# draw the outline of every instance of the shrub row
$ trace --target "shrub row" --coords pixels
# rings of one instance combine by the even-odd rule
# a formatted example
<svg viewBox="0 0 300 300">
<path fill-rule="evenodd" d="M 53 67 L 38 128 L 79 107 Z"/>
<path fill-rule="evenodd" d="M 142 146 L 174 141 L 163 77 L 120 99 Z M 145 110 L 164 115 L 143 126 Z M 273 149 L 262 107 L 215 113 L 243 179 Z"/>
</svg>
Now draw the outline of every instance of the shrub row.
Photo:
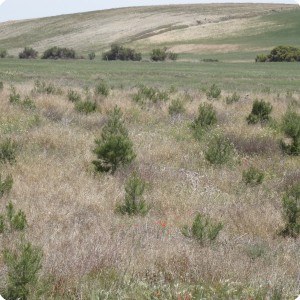
<svg viewBox="0 0 300 300">
<path fill-rule="evenodd" d="M 262 54 L 257 55 L 255 61 L 258 62 L 287 62 L 300 61 L 300 48 L 298 48 L 290 46 L 278 46 L 271 50 L 270 54 L 266 55 Z"/>
</svg>

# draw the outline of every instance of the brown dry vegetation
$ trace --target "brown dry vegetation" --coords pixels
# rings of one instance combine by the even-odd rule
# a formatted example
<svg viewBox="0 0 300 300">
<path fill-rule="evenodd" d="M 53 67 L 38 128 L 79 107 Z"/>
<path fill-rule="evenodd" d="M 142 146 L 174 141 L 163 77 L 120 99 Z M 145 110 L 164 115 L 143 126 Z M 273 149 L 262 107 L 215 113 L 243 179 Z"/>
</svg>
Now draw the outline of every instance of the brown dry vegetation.
<svg viewBox="0 0 300 300">
<path fill-rule="evenodd" d="M 87 116 L 75 112 L 72 103 L 67 100 L 65 90 L 63 95 L 33 95 L 36 110 L 26 110 L 8 102 L 9 91 L 7 87 L 0 94 L 0 138 L 11 137 L 18 145 L 17 160 L 15 164 L 0 164 L 1 175 L 10 174 L 15 178 L 12 193 L 0 203 L 2 210 L 9 199 L 26 213 L 29 225 L 28 238 L 34 244 L 42 248 L 44 254 L 42 276 L 54 275 L 52 290 L 64 294 L 72 287 L 86 284 L 91 291 L 97 284 L 82 282 L 82 276 L 107 269 L 155 283 L 176 281 L 191 282 L 237 282 L 257 288 L 261 285 L 282 286 L 287 295 L 296 291 L 299 269 L 299 240 L 284 238 L 276 235 L 283 225 L 281 210 L 281 198 L 285 187 L 299 175 L 299 158 L 282 155 L 278 143 L 281 134 L 267 126 L 248 126 L 245 120 L 251 109 L 252 101 L 258 97 L 270 101 L 274 107 L 272 117 L 279 121 L 290 101 L 284 97 L 279 100 L 274 94 L 242 95 L 240 102 L 227 106 L 224 99 L 213 102 L 218 112 L 219 125 L 214 131 L 223 131 L 236 147 L 236 154 L 232 164 L 213 168 L 205 161 L 204 152 L 208 141 L 212 133 L 208 133 L 201 141 L 195 140 L 188 125 L 195 118 L 199 104 L 207 100 L 205 94 L 190 90 L 190 100 L 185 103 L 187 110 L 181 117 L 169 117 L 167 103 L 143 108 L 132 102 L 133 91 L 113 90 L 108 98 L 98 99 L 99 111 Z M 119 169 L 114 176 L 94 174 L 92 167 L 94 141 L 99 135 L 107 117 L 106 113 L 116 105 L 121 108 L 137 155 L 136 161 L 128 167 Z M 124 182 L 132 170 L 137 170 L 147 183 L 145 198 L 152 208 L 146 217 L 122 217 L 114 213 L 115 205 L 124 199 Z M 184 224 L 190 224 L 198 211 L 224 223 L 224 228 L 214 245 L 202 246 L 184 237 L 180 230 Z M 266 177 L 264 183 L 257 187 L 247 187 L 241 180 L 243 171 L 251 165 L 264 170 Z M 16 86 L 22 95 L 30 94 L 33 84 Z M 4 263 L 0 261 L 0 276 L 5 276 Z M 185 94 L 180 91 L 171 96 L 183 98 Z M 254 254 L 258 247 L 262 249 L 259 255 Z"/>
</svg>

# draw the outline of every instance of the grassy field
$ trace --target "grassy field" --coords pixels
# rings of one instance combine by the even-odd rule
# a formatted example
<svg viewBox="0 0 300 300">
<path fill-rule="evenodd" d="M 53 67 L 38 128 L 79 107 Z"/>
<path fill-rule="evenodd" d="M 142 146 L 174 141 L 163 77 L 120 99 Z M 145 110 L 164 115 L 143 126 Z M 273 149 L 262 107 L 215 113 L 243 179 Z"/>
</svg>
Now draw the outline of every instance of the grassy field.
<svg viewBox="0 0 300 300">
<path fill-rule="evenodd" d="M 71 46 L 85 54 L 89 50 L 95 49 L 98 55 L 94 61 L 83 59 L 70 61 L 24 60 L 13 58 L 0 59 L 0 122 L 0 215 L 4 213 L 9 200 L 26 214 L 28 226 L 23 233 L 14 232 L 10 226 L 0 237 L 0 248 L 16 249 L 15 242 L 27 240 L 43 251 L 42 266 L 36 283 L 29 285 L 29 299 L 83 299 L 178 300 L 223 299 L 294 300 L 299 293 L 300 239 L 281 235 L 285 222 L 282 198 L 288 188 L 300 180 L 300 155 L 289 155 L 282 150 L 281 141 L 292 142 L 282 131 L 282 119 L 288 109 L 300 115 L 299 63 L 254 63 L 255 54 L 266 52 L 278 44 L 299 45 L 299 7 L 285 5 L 244 5 L 204 5 L 130 8 L 0 24 L 0 30 L 4 28 L 1 45 L 14 55 L 27 43 L 41 51 L 52 45 Z M 95 142 L 108 120 L 108 114 L 116 105 L 120 108 L 136 157 L 129 165 L 118 168 L 114 174 L 96 172 L 93 166 Z M 144 216 L 123 216 L 115 212 L 117 205 L 124 202 L 126 181 L 135 171 L 145 182 L 144 200 L 152 209 Z M 215 240 L 202 242 L 183 234 L 184 225 L 191 226 L 199 212 L 224 226 Z M 114 41 L 123 41 L 146 54 L 141 62 L 107 62 L 100 59 L 101 51 Z M 205 103 L 211 104 L 216 112 L 217 124 L 196 137 L 191 125 L 198 115 L 198 107 Z M 210 164 L 206 153 L 217 135 L 230 142 L 231 152 L 228 162 L 220 165 Z M 262 99 L 272 104 L 271 121 L 249 126 L 246 120 L 256 99 Z M 179 49 L 179 60 L 175 62 L 155 63 L 148 61 L 148 50 L 157 45 Z M 89 114 L 79 112 L 75 103 L 69 100 L 70 91 L 76 92 L 82 100 L 89 100 L 96 104 L 96 110 Z M 242 174 L 253 166 L 264 173 L 263 183 L 257 185 L 246 184 Z M 159 89 L 160 100 L 142 100 L 137 96 L 142 84 Z M 0 291 L 9 285 L 5 255 L 0 255 Z M 8 139 L 14 143 L 16 160 L 10 163 L 2 159 L 7 154 L 1 144 Z M 14 181 L 10 194 L 1 194 L 1 182 L 10 174 Z M 214 83 L 221 89 L 221 96 L 215 99 L 206 94 Z M 107 84 L 109 95 L 97 94 L 95 88 L 100 83 Z M 170 107 L 176 103 L 182 105 L 180 113 L 170 115 Z M 240 98 L 230 105 L 228 99 L 235 91 Z M 220 62 L 204 63 L 203 58 L 217 58 Z M 134 25 L 142 23 L 144 28 L 133 29 Z M 50 31 L 37 31 L 42 25 Z M 91 42 L 91 34 L 99 39 Z"/>
</svg>

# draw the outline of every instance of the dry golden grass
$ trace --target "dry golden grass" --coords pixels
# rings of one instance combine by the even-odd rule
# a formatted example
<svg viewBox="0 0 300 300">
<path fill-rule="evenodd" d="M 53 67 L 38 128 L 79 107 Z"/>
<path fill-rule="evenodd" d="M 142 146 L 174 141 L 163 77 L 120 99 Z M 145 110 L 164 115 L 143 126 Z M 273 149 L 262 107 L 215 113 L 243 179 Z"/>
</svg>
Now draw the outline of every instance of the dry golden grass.
<svg viewBox="0 0 300 300">
<path fill-rule="evenodd" d="M 212 168 L 205 160 L 204 153 L 211 132 L 200 141 L 195 140 L 188 126 L 196 115 L 200 102 L 207 101 L 204 94 L 191 92 L 192 100 L 186 102 L 187 113 L 181 118 L 171 118 L 167 111 L 168 103 L 142 109 L 130 99 L 134 91 L 113 90 L 108 98 L 99 100 L 100 111 L 87 116 L 75 112 L 72 103 L 68 101 L 66 95 L 33 95 L 36 110 L 29 111 L 8 102 L 9 91 L 5 89 L 0 95 L 0 138 L 10 137 L 18 143 L 17 161 L 14 165 L 0 164 L 1 174 L 12 174 L 14 181 L 12 193 L 0 203 L 2 211 L 9 198 L 19 208 L 25 211 L 29 222 L 28 236 L 32 243 L 41 247 L 44 253 L 43 275 L 54 275 L 60 288 L 65 288 L 69 282 L 78 282 L 83 275 L 107 268 L 115 269 L 121 274 L 132 274 L 148 280 L 182 280 L 186 282 L 201 281 L 213 282 L 228 280 L 257 286 L 268 283 L 272 286 L 280 283 L 286 287 L 298 283 L 300 245 L 298 240 L 281 238 L 276 234 L 283 225 L 281 213 L 281 198 L 286 183 L 299 169 L 299 158 L 284 156 L 280 150 L 270 153 L 250 155 L 242 152 L 237 154 L 233 165 Z M 116 105 L 121 107 L 137 156 L 136 161 L 130 166 L 119 169 L 114 176 L 106 174 L 98 175 L 93 173 L 92 166 L 94 141 L 100 134 L 108 110 Z M 240 102 L 227 106 L 224 99 L 214 102 L 220 121 L 219 130 L 238 139 L 263 136 L 270 140 L 278 140 L 281 135 L 266 127 L 247 125 L 245 119 L 251 109 L 254 98 L 264 98 L 274 105 L 273 117 L 279 121 L 290 100 L 284 98 L 279 101 L 274 94 L 262 95 L 242 95 Z M 146 217 L 122 217 L 114 213 L 115 205 L 124 199 L 124 182 L 132 170 L 138 170 L 147 183 L 145 198 L 152 208 Z M 202 246 L 184 237 L 180 230 L 183 225 L 191 224 L 196 212 L 202 212 L 225 225 L 215 245 Z M 247 187 L 242 181 L 242 172 L 251 165 L 262 168 L 266 174 L 265 182 L 259 187 Z M 29 94 L 33 85 L 17 86 L 22 95 Z M 264 249 L 261 255 L 252 254 L 258 244 Z M 0 274 L 3 274 L 3 262 L 0 261 Z M 34 123 L 32 119 L 35 114 L 39 121 Z M 183 93 L 179 92 L 174 97 L 182 97 Z"/>
</svg>

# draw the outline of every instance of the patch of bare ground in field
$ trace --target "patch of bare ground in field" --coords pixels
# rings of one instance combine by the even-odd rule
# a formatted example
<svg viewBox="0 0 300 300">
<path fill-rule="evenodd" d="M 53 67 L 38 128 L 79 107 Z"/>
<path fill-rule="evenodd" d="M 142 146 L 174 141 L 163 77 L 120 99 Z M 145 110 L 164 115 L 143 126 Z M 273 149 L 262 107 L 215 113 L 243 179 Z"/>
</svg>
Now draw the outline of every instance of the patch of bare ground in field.
<svg viewBox="0 0 300 300">
<path fill-rule="evenodd" d="M 44 254 L 42 274 L 50 274 L 67 282 L 79 282 L 83 275 L 107 268 L 151 280 L 181 280 L 188 282 L 205 281 L 209 282 L 229 280 L 257 286 L 267 283 L 271 285 L 296 283 L 298 279 L 298 265 L 299 241 L 278 236 L 278 232 L 283 225 L 281 199 L 285 187 L 298 176 L 299 158 L 283 155 L 279 146 L 280 133 L 269 126 L 248 126 L 245 120 L 250 111 L 254 99 L 263 98 L 273 105 L 272 117 L 279 121 L 290 103 L 288 98 L 278 99 L 276 95 L 270 94 L 241 95 L 241 100 L 231 105 L 225 103 L 226 90 L 221 100 L 213 101 L 219 120 L 216 128 L 209 132 L 199 142 L 195 139 L 189 126 L 196 116 L 199 103 L 210 101 L 203 92 L 183 92 L 179 91 L 172 94 L 171 98 L 185 99 L 186 113 L 172 118 L 168 113 L 169 102 L 142 107 L 132 101 L 132 96 L 137 90 L 122 91 L 114 89 L 108 97 L 97 99 L 99 110 L 89 115 L 83 115 L 75 111 L 73 103 L 67 100 L 66 91 L 61 95 L 31 95 L 36 107 L 33 111 L 8 102 L 9 91 L 5 89 L 0 95 L 0 139 L 10 136 L 18 145 L 16 164 L 0 166 L 1 173 L 13 175 L 14 181 L 12 193 L 1 202 L 1 210 L 10 198 L 19 209 L 25 210 L 29 225 L 28 236 L 31 242 L 41 247 Z M 118 170 L 114 176 L 107 174 L 95 174 L 92 169 L 94 141 L 101 134 L 101 127 L 107 119 L 107 114 L 116 104 L 121 108 L 137 155 L 136 161 L 129 166 Z M 134 169 L 147 181 L 145 199 L 152 207 L 146 217 L 122 217 L 114 212 L 116 205 L 124 199 L 124 182 Z M 224 228 L 213 246 L 202 246 L 182 235 L 181 228 L 186 224 L 190 225 L 197 212 L 201 212 L 224 224 Z M 235 146 L 234 164 L 217 167 L 209 166 L 204 154 L 213 133 L 221 130 Z M 255 166 L 265 171 L 265 180 L 262 185 L 255 187 L 246 186 L 242 181 L 242 173 L 250 166 Z M 16 87 L 22 95 L 30 94 L 32 84 Z M 0 266 L 3 271 L 3 261 Z"/>
</svg>

